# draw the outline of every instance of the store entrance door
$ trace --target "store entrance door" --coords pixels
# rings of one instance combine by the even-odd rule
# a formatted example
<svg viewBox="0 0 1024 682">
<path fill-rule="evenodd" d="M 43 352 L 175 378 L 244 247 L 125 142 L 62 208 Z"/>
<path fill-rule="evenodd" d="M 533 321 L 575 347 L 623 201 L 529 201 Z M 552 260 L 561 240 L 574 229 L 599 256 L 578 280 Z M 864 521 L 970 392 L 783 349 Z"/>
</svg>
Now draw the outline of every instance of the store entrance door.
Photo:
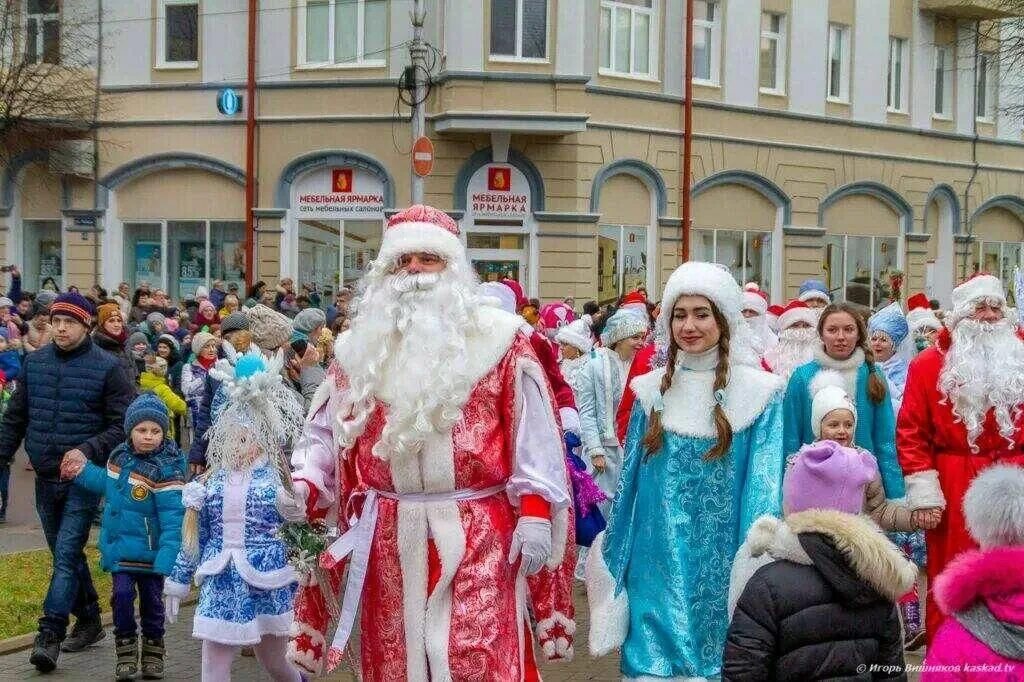
<svg viewBox="0 0 1024 682">
<path fill-rule="evenodd" d="M 341 232 L 342 220 L 300 220 L 298 224 L 298 276 L 297 281 L 301 284 L 312 284 L 318 292 L 334 291 L 337 287 L 342 266 L 342 236 Z"/>
<path fill-rule="evenodd" d="M 527 237 L 522 234 L 505 234 L 471 233 L 467 235 L 467 251 L 473 267 L 482 282 L 497 281 L 504 279 L 512 279 L 521 283 L 527 289 L 528 258 Z"/>
</svg>

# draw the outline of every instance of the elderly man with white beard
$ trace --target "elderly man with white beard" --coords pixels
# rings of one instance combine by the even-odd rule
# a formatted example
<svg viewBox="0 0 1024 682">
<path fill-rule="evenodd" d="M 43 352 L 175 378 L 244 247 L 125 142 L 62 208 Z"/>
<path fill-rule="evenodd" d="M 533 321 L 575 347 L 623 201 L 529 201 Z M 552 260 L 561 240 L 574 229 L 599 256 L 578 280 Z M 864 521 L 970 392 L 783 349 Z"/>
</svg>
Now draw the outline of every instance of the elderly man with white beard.
<svg viewBox="0 0 1024 682">
<path fill-rule="evenodd" d="M 331 619 L 322 584 L 307 585 L 298 592 L 289 660 L 312 675 L 336 667 L 343 657 L 361 605 L 359 653 L 350 660 L 366 680 L 537 679 L 527 601 L 531 603 L 543 652 L 550 658 L 571 656 L 574 625 L 571 597 L 572 544 L 566 542 L 566 518 L 571 502 L 560 432 L 551 389 L 518 317 L 479 303 L 475 277 L 453 219 L 432 207 L 413 206 L 390 219 L 378 254 L 361 283 L 349 332 L 339 338 L 327 381 L 313 401 L 304 436 L 295 450 L 293 480 L 310 518 L 321 518 L 333 507 L 344 534 L 319 558 L 332 586 L 340 589 L 340 614 L 333 642 L 325 639 Z"/>
<path fill-rule="evenodd" d="M 820 311 L 809 307 L 804 301 L 794 300 L 787 305 L 778 318 L 779 332 L 777 344 L 767 350 L 763 358 L 768 370 L 787 381 L 795 369 L 813 360 L 815 351 L 821 344 L 816 328 Z"/>
<path fill-rule="evenodd" d="M 956 288 L 952 294 L 952 308 L 934 346 L 923 351 L 911 362 L 896 434 L 898 457 L 906 478 L 907 506 L 913 509 L 945 509 L 940 525 L 926 532 L 928 574 L 930 583 L 958 553 L 977 547 L 967 530 L 962 508 L 964 494 L 977 473 L 994 464 L 1024 464 L 1024 430 L 1021 418 L 1024 399 L 1024 347 L 1013 320 L 1006 318 L 1006 301 L 1002 282 L 991 275 L 979 274 Z M 930 589 L 926 608 L 928 644 L 943 619 Z"/>
</svg>

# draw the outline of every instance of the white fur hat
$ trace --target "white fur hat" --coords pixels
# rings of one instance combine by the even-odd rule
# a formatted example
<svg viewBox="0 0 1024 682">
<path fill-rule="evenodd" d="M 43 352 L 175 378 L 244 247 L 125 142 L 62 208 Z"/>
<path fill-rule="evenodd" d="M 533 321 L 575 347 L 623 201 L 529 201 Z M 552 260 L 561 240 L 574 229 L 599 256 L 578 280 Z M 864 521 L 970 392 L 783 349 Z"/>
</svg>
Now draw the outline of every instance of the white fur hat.
<svg viewBox="0 0 1024 682">
<path fill-rule="evenodd" d="M 462 261 L 466 260 L 465 249 L 459 237 L 460 231 L 457 223 L 443 211 L 432 207 L 418 204 L 399 212 L 390 219 L 385 230 L 377 260 L 394 261 L 404 254 L 423 252 L 434 254 L 443 258 L 450 263 L 454 261 Z"/>
<path fill-rule="evenodd" d="M 731 274 L 724 267 L 713 263 L 690 261 L 679 266 L 668 279 L 661 301 L 662 313 L 658 321 L 667 331 L 672 317 L 672 310 L 677 299 L 683 295 L 696 295 L 703 296 L 713 302 L 732 327 L 741 318 L 744 305 L 741 289 Z"/>
<path fill-rule="evenodd" d="M 589 316 L 585 316 L 559 328 L 555 336 L 555 342 L 571 345 L 584 353 L 589 352 L 593 346 L 593 339 L 589 320 Z"/>
<path fill-rule="evenodd" d="M 856 408 L 853 402 L 847 394 L 845 382 L 841 374 L 834 370 L 822 370 L 816 374 L 809 387 L 812 397 L 811 427 L 815 437 L 820 439 L 821 425 L 824 418 L 831 412 L 838 409 L 844 409 L 851 412 L 856 423 L 857 413 Z"/>
<path fill-rule="evenodd" d="M 963 507 L 966 524 L 971 535 L 984 548 L 1012 545 L 1024 545 L 1024 470 L 1020 466 L 998 464 L 989 467 L 980 473 L 970 485 L 964 497 Z"/>
<path fill-rule="evenodd" d="M 478 285 L 477 293 L 484 303 L 492 305 L 513 314 L 516 314 L 516 298 L 514 292 L 508 287 L 498 282 L 485 282 Z"/>
<path fill-rule="evenodd" d="M 744 310 L 751 310 L 757 312 L 759 316 L 763 316 L 767 314 L 769 304 L 767 295 L 762 291 L 756 282 L 750 282 L 743 286 L 743 306 Z"/>
<path fill-rule="evenodd" d="M 942 324 L 932 310 L 914 309 L 909 311 L 906 316 L 909 329 L 912 334 L 924 327 L 929 327 L 938 330 L 942 329 Z"/>
<path fill-rule="evenodd" d="M 953 289 L 951 297 L 952 307 L 948 316 L 948 323 L 951 328 L 957 323 L 972 314 L 977 303 L 984 299 L 997 299 L 1003 307 L 1007 304 L 1002 282 L 997 277 L 987 274 L 977 274 Z"/>
<path fill-rule="evenodd" d="M 804 322 L 813 328 L 817 325 L 819 317 L 819 310 L 811 308 L 803 301 L 797 299 L 790 302 L 779 316 L 778 321 L 778 325 L 779 331 L 787 329 L 798 322 Z"/>
</svg>

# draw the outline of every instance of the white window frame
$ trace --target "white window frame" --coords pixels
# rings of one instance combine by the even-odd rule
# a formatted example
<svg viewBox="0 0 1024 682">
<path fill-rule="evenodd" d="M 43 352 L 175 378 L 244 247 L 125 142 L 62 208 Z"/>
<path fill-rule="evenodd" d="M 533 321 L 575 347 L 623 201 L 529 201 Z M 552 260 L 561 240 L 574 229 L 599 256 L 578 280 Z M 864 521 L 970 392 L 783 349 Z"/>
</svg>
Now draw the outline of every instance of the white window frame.
<svg viewBox="0 0 1024 682">
<path fill-rule="evenodd" d="M 323 62 L 310 62 L 306 60 L 306 24 L 308 0 L 301 0 L 298 9 L 296 70 L 370 68 L 385 67 L 387 63 L 387 51 L 368 60 L 364 56 L 366 24 L 365 19 L 365 0 L 328 0 L 328 60 Z M 358 2 L 357 15 L 360 28 L 357 32 L 357 56 L 355 60 L 344 62 L 335 62 L 335 28 L 337 3 Z M 390 17 L 390 4 L 387 4 L 388 13 Z M 384 35 L 387 36 L 387 28 Z"/>
<path fill-rule="evenodd" d="M 27 49 L 28 20 L 33 17 L 36 21 L 36 52 L 33 63 L 38 64 L 44 63 L 43 58 L 46 52 L 45 45 L 45 30 L 44 26 L 47 21 L 57 21 L 59 34 L 62 33 L 61 14 L 62 4 L 58 2 L 58 11 L 55 13 L 29 14 L 28 9 L 28 0 L 24 0 L 21 7 L 24 20 L 21 33 L 26 42 L 25 48 Z M 62 61 L 60 52 L 62 36 L 58 35 L 58 65 Z M 28 56 L 22 49 L 23 58 Z"/>
<path fill-rule="evenodd" d="M 974 113 L 977 122 L 991 124 L 995 122 L 995 116 L 998 103 L 998 70 L 996 61 L 991 53 L 980 52 L 976 58 Z M 982 94 L 979 90 L 978 80 L 984 71 L 985 77 L 984 104 L 984 115 L 978 115 L 978 95 Z"/>
<path fill-rule="evenodd" d="M 779 16 L 779 29 L 777 33 L 762 28 L 760 35 L 760 41 L 769 40 L 774 41 L 776 45 L 776 53 L 775 76 L 776 88 L 771 88 L 760 86 L 760 64 L 758 63 L 759 92 L 772 95 L 785 95 L 787 86 L 786 79 L 787 55 L 787 35 L 786 14 L 777 12 L 762 12 L 762 22 L 765 15 Z M 761 50 L 759 41 L 758 50 L 758 61 L 760 58 Z"/>
<path fill-rule="evenodd" d="M 546 19 L 545 24 L 545 56 L 541 58 L 535 57 L 522 57 L 523 28 L 523 8 L 524 0 L 513 0 L 516 4 L 516 32 L 515 55 L 507 55 L 490 53 L 490 43 L 488 47 L 489 55 L 487 59 L 491 62 L 549 64 L 550 60 L 551 20 L 550 12 L 551 0 L 545 0 Z"/>
<path fill-rule="evenodd" d="M 850 38 L 852 34 L 849 25 L 830 23 L 829 28 L 826 52 L 826 101 L 835 103 L 850 104 L 850 91 L 851 51 Z M 831 66 L 834 37 L 837 33 L 842 36 L 840 56 L 839 93 L 834 96 L 831 91 Z"/>
<path fill-rule="evenodd" d="M 932 95 L 933 118 L 940 120 L 953 120 L 954 56 L 954 50 L 952 45 L 936 45 L 933 52 L 933 67 L 932 71 L 934 79 Z M 938 102 L 937 91 L 941 77 L 942 87 L 942 111 L 938 111 L 936 106 Z M 939 72 L 940 60 L 943 66 L 941 76 Z"/>
<path fill-rule="evenodd" d="M 908 109 L 907 104 L 908 100 L 907 91 L 909 73 L 908 54 L 907 46 L 909 41 L 905 38 L 898 36 L 890 36 L 888 67 L 887 107 L 888 113 L 907 113 Z M 898 58 L 899 68 L 894 70 L 894 61 Z"/>
<path fill-rule="evenodd" d="M 869 272 L 871 273 L 871 280 L 869 284 L 869 306 L 873 311 L 876 303 L 874 299 L 875 293 L 874 285 L 877 280 L 876 264 L 875 260 L 876 250 L 875 246 L 876 240 L 895 240 L 897 249 L 896 260 L 896 267 L 901 270 L 904 266 L 903 259 L 903 241 L 899 235 L 872 235 L 841 234 L 833 236 L 842 238 L 842 272 L 840 292 L 842 301 L 847 301 L 847 287 L 850 277 L 848 271 L 848 242 L 850 238 L 870 240 L 869 252 L 870 256 Z M 822 248 L 827 249 L 828 243 Z"/>
<path fill-rule="evenodd" d="M 642 7 L 620 3 L 615 0 L 600 0 L 600 12 L 608 8 L 611 12 L 611 18 L 609 22 L 609 67 L 599 66 L 599 74 L 639 80 L 658 81 L 658 48 L 660 31 L 659 12 L 659 0 L 652 0 L 650 8 Z M 614 62 L 615 50 L 615 32 L 616 28 L 615 15 L 616 11 L 625 11 L 630 13 L 629 66 L 627 70 L 620 70 Z M 645 14 L 649 16 L 648 47 L 648 62 L 649 70 L 645 72 L 637 72 L 633 70 L 634 51 L 636 29 L 635 16 L 639 14 Z M 602 48 L 605 40 L 600 40 Z M 602 58 L 599 54 L 599 65 Z"/>
<path fill-rule="evenodd" d="M 773 230 L 765 230 L 738 228 L 733 229 L 725 227 L 718 228 L 694 227 L 693 230 L 699 232 L 712 232 L 712 250 L 710 262 L 722 265 L 717 259 L 718 239 L 719 231 L 742 234 L 741 268 L 743 283 L 737 283 L 741 286 L 750 281 L 752 273 L 748 271 L 747 263 L 749 262 L 748 246 L 752 237 L 757 237 L 768 240 L 769 256 L 769 271 L 765 277 L 766 285 L 760 288 L 771 297 L 772 268 L 774 268 L 776 253 L 776 242 Z"/>
<path fill-rule="evenodd" d="M 715 87 L 720 86 L 721 66 L 721 28 L 722 0 L 706 0 L 715 5 L 714 20 L 710 21 L 694 18 L 694 35 L 698 31 L 707 31 L 710 36 L 710 44 L 707 49 L 710 56 L 709 75 L 708 79 L 700 78 L 695 75 L 692 81 L 693 84 Z"/>
<path fill-rule="evenodd" d="M 197 57 L 201 56 L 201 49 L 202 43 L 201 39 L 202 11 L 201 0 L 158 0 L 157 6 L 156 29 L 156 61 L 155 68 L 172 70 L 189 69 L 198 69 L 200 60 L 188 61 L 167 61 L 166 57 L 167 41 L 167 33 L 166 10 L 168 6 L 194 5 L 197 7 Z"/>
</svg>

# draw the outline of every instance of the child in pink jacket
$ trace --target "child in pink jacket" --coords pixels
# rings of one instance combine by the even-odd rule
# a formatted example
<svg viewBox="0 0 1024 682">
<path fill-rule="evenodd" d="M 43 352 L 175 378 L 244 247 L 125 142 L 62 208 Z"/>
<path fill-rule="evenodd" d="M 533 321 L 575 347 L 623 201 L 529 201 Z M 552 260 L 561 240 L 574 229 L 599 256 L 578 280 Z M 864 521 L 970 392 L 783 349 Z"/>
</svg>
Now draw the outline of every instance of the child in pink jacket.
<svg viewBox="0 0 1024 682">
<path fill-rule="evenodd" d="M 938 577 L 934 586 L 936 601 L 945 618 L 928 650 L 921 679 L 926 682 L 981 679 L 992 682 L 1024 679 L 1024 532 L 1024 468 L 1011 465 L 995 465 L 985 470 L 973 481 L 964 498 L 963 506 L 967 529 L 982 549 L 964 552 L 957 556 Z"/>
</svg>

